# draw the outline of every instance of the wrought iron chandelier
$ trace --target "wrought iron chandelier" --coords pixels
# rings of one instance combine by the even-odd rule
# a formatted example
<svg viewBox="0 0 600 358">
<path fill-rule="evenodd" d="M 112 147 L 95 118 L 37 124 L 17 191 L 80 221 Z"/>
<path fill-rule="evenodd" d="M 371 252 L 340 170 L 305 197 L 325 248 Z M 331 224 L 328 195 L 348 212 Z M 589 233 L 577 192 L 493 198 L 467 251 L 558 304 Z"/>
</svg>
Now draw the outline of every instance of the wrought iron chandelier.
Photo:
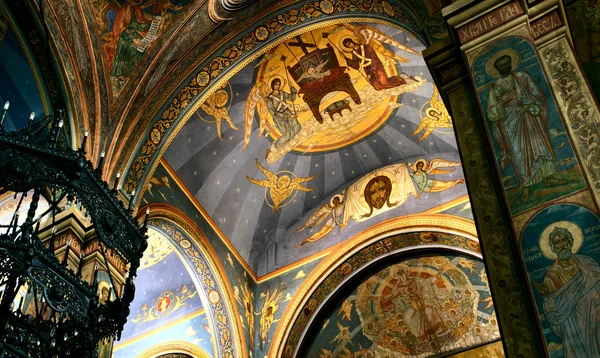
<svg viewBox="0 0 600 358">
<path fill-rule="evenodd" d="M 5 132 L 1 125 L 9 107 L 6 103 L 0 122 L 0 202 L 11 202 L 0 209 L 11 211 L 0 224 L 0 357 L 97 357 L 99 351 L 109 349 L 113 338 L 119 338 L 129 312 L 129 306 L 134 296 L 134 280 L 141 256 L 147 246 L 146 227 L 148 212 L 142 228 L 134 219 L 131 212 L 131 199 L 127 209 L 117 197 L 116 186 L 111 188 L 101 178 L 104 154 L 95 169 L 85 158 L 86 134 L 78 151 L 67 148 L 63 126 L 66 117 L 62 110 L 50 116 L 36 120 L 33 113 L 27 127 L 19 131 Z"/>
</svg>

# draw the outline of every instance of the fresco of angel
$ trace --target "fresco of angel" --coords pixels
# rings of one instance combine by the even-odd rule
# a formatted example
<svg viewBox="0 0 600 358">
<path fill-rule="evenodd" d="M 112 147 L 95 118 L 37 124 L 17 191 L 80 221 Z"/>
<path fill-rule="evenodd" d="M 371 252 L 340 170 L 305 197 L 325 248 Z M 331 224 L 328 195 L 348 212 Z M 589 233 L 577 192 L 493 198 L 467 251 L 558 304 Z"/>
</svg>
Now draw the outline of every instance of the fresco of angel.
<svg viewBox="0 0 600 358">
<path fill-rule="evenodd" d="M 419 159 L 410 167 L 411 171 L 409 173 L 417 189 L 417 193 L 414 196 L 418 198 L 422 193 L 439 192 L 447 190 L 459 184 L 465 183 L 464 179 L 460 178 L 455 180 L 447 181 L 443 181 L 429 178 L 429 175 L 434 174 L 442 174 L 454 171 L 454 169 L 438 169 L 440 168 L 444 168 L 460 166 L 461 162 L 453 162 L 440 159 L 433 159 L 428 163 L 423 159 Z"/>
<path fill-rule="evenodd" d="M 227 106 L 229 99 L 229 95 L 224 88 L 227 84 L 226 82 L 224 85 L 219 88 L 202 103 L 200 107 L 207 114 L 213 118 L 216 128 L 218 137 L 222 142 L 221 123 L 223 120 L 234 130 L 239 129 L 234 124 L 229 115 L 229 109 Z"/>
<path fill-rule="evenodd" d="M 255 339 L 254 330 L 255 317 L 254 316 L 254 294 L 248 285 L 247 281 L 242 282 L 242 281 L 238 276 L 238 282 L 240 285 L 242 293 L 242 299 L 245 310 L 245 315 L 248 325 L 249 344 L 252 350 L 254 349 Z"/>
<path fill-rule="evenodd" d="M 419 139 L 419 141 L 423 140 L 429 136 L 436 128 L 452 128 L 452 123 L 451 118 L 443 102 L 439 97 L 439 92 L 436 86 L 434 85 L 434 91 L 432 97 L 429 102 L 430 107 L 425 110 L 425 115 L 422 119 L 418 127 L 411 135 L 413 136 L 418 134 L 425 129 L 425 130 Z"/>
<path fill-rule="evenodd" d="M 260 332 L 261 336 L 260 347 L 262 351 L 266 347 L 267 339 L 267 335 L 272 325 L 275 321 L 275 314 L 279 306 L 279 302 L 285 291 L 285 288 L 278 284 L 272 292 L 268 285 L 265 294 L 265 301 L 261 310 L 260 327 Z"/>
<path fill-rule="evenodd" d="M 273 145 L 277 148 L 282 147 L 294 138 L 301 130 L 301 126 L 293 102 L 296 98 L 298 92 L 296 88 L 292 87 L 289 93 L 284 91 L 285 82 L 282 78 L 276 77 L 270 81 L 270 92 L 267 93 L 266 84 L 262 82 L 257 83 L 251 90 L 247 100 L 244 115 L 245 130 L 243 150 L 245 149 L 250 139 L 250 137 L 256 109 L 259 113 L 259 135 L 266 135 L 270 132 L 270 128 L 267 128 L 267 113 L 271 116 L 276 128 L 280 131 L 281 135 Z M 266 156 L 268 157 L 270 150 L 267 150 Z"/>
<path fill-rule="evenodd" d="M 303 186 L 302 184 L 315 178 L 317 174 L 310 177 L 296 177 L 293 173 L 285 171 L 276 174 L 269 171 L 265 168 L 256 160 L 256 163 L 261 172 L 267 177 L 267 180 L 259 180 L 246 176 L 250 182 L 256 185 L 265 187 L 265 190 L 268 190 L 272 203 L 266 202 L 272 207 L 272 211 L 279 212 L 280 208 L 288 203 L 285 201 L 298 190 L 306 192 L 314 191 L 313 189 Z"/>
<path fill-rule="evenodd" d="M 319 240 L 331 232 L 334 228 L 338 226 L 342 228 L 346 226 L 346 224 L 342 222 L 343 206 L 343 195 L 339 194 L 333 197 L 329 203 L 324 204 L 313 214 L 309 220 L 297 230 L 294 233 L 300 232 L 306 229 L 311 229 L 317 226 L 326 219 L 328 219 L 319 230 L 296 246 L 297 247 L 301 247 L 307 243 L 314 242 Z"/>
<path fill-rule="evenodd" d="M 395 60 L 402 62 L 408 62 L 407 59 L 386 48 L 383 44 L 391 45 L 403 51 L 413 54 L 420 55 L 418 52 L 404 45 L 376 29 L 366 25 L 360 25 L 353 28 L 349 25 L 345 25 L 354 32 L 355 39 L 348 37 L 341 39 L 341 47 L 344 52 L 350 53 L 350 57 L 344 57 L 348 66 L 357 70 L 362 73 L 375 90 L 380 90 L 392 88 L 406 84 L 406 80 L 400 76 L 388 76 L 383 62 L 379 59 L 378 54 L 381 54 L 389 63 Z"/>
<path fill-rule="evenodd" d="M 364 176 L 345 190 L 342 194 L 335 195 L 329 204 L 325 204 L 315 211 L 311 216 L 295 233 L 314 228 L 327 219 L 321 228 L 300 243 L 297 247 L 320 240 L 327 235 L 336 227 L 345 228 L 351 221 L 362 222 L 383 213 L 404 203 L 411 195 L 418 199 L 424 193 L 432 193 L 445 191 L 465 182 L 462 178 L 448 181 L 444 181 L 430 178 L 431 175 L 449 173 L 455 169 L 440 169 L 445 168 L 460 166 L 460 162 L 449 161 L 444 159 L 436 158 L 428 162 L 424 159 L 418 159 L 414 164 L 408 163 L 396 164 L 381 168 Z"/>
</svg>

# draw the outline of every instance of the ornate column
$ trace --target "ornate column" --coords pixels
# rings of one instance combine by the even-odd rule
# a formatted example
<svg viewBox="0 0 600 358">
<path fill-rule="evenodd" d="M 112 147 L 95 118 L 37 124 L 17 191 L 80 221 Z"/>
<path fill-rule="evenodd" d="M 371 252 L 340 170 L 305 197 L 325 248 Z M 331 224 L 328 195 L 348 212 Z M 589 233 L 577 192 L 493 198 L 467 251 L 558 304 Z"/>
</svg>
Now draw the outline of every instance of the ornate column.
<svg viewBox="0 0 600 358">
<path fill-rule="evenodd" d="M 452 39 L 426 50 L 425 57 L 453 117 L 476 221 L 507 356 L 542 356 L 561 350 L 567 355 L 596 356 L 595 330 L 573 332 L 567 326 L 595 327 L 599 320 L 592 308 L 600 298 L 596 272 L 600 273 L 599 258 L 596 249 L 600 221 L 596 215 L 600 196 L 600 173 L 598 121 L 600 114 L 573 54 L 562 4 L 559 0 L 531 1 L 486 0 L 481 2 L 462 0 L 443 9 Z M 583 317 L 570 313 L 576 310 L 589 313 Z"/>
</svg>

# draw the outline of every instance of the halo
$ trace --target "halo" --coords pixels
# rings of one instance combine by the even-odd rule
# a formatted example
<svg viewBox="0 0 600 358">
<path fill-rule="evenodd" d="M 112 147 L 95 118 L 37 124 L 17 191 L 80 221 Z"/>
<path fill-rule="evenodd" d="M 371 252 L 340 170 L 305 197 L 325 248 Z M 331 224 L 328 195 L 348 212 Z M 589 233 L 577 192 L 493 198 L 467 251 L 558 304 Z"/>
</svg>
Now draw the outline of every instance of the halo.
<svg viewBox="0 0 600 358">
<path fill-rule="evenodd" d="M 274 81 L 272 80 L 278 79 L 282 82 L 281 83 L 280 89 L 283 89 L 286 85 L 287 83 L 285 79 L 283 76 L 276 74 L 272 76 L 271 76 L 267 82 L 267 87 L 270 92 L 272 90 L 271 85 L 271 83 Z"/>
<path fill-rule="evenodd" d="M 571 234 L 573 238 L 572 253 L 574 254 L 578 252 L 582 245 L 583 239 L 583 234 L 581 228 L 576 224 L 572 222 L 568 221 L 560 221 L 553 223 L 545 228 L 540 237 L 539 245 L 542 252 L 544 256 L 552 260 L 557 260 L 557 255 L 551 249 L 549 243 L 550 233 L 556 228 L 563 228 L 568 230 Z"/>
<path fill-rule="evenodd" d="M 487 74 L 491 76 L 496 78 L 500 78 L 501 76 L 497 69 L 494 66 L 495 61 L 502 56 L 506 55 L 510 56 L 511 60 L 512 70 L 513 71 L 517 68 L 520 63 L 521 59 L 519 52 L 514 49 L 510 48 L 506 48 L 499 51 L 493 54 L 488 60 L 485 67 Z"/>
<path fill-rule="evenodd" d="M 425 169 L 427 166 L 427 161 L 423 158 L 419 158 L 421 159 L 416 160 L 410 167 L 411 170 L 416 171 L 417 169 L 417 163 L 422 162 Z"/>
<path fill-rule="evenodd" d="M 340 202 L 343 202 L 344 196 L 341 194 L 337 194 L 333 196 L 330 200 L 329 204 L 333 207 L 333 202 L 335 198 L 339 198 Z"/>
<path fill-rule="evenodd" d="M 343 51 L 349 53 L 353 52 L 351 51 L 353 50 L 349 48 L 343 45 L 343 44 L 346 39 L 351 39 L 352 41 L 356 41 L 355 40 L 353 37 L 349 36 L 344 36 L 346 37 L 341 37 L 338 44 Z"/>
</svg>

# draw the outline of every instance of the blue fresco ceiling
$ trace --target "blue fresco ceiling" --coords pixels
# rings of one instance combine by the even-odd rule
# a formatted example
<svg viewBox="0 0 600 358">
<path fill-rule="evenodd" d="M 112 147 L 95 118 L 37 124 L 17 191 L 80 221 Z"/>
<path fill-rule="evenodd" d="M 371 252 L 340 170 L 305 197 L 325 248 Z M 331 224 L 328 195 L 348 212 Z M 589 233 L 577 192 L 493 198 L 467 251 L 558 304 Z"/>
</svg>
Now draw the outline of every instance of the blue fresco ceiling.
<svg viewBox="0 0 600 358">
<path fill-rule="evenodd" d="M 420 53 L 426 47 L 405 30 L 372 23 L 347 23 L 320 27 L 291 38 L 246 65 L 225 82 L 218 84 L 193 113 L 165 153 L 164 158 L 243 258 L 259 276 L 332 246 L 381 221 L 394 217 L 422 212 L 467 194 L 450 119 L 439 97 Z M 382 196 L 395 199 L 370 208 L 363 191 L 375 187 L 367 184 L 377 176 L 387 178 L 388 189 L 382 188 Z M 387 181 L 380 178 L 377 185 L 382 186 Z M 425 160 L 418 170 L 416 163 Z"/>
<path fill-rule="evenodd" d="M 35 112 L 37 116 L 43 116 L 45 112 L 39 85 L 38 85 L 34 70 L 31 66 L 26 51 L 19 40 L 18 35 L 15 31 L 10 21 L 0 7 L 0 77 L 1 81 L 0 92 L 0 106 L 3 106 L 6 101 L 10 101 L 10 107 L 4 120 L 3 127 L 9 131 L 25 127 L 29 120 L 30 113 Z"/>
<path fill-rule="evenodd" d="M 131 312 L 122 334 L 121 340 L 115 343 L 116 353 L 123 347 L 123 351 L 118 356 L 115 352 L 115 357 L 121 356 L 126 357 L 126 352 L 132 352 L 132 348 L 126 351 L 124 347 L 134 346 L 138 354 L 145 349 L 164 341 L 186 337 L 190 337 L 189 341 L 213 355 L 213 346 L 210 339 L 210 329 L 197 288 L 188 270 L 168 239 L 156 230 L 150 228 L 149 233 L 148 247 L 143 256 L 136 278 L 136 296 L 130 306 Z M 142 344 L 134 342 L 144 342 L 144 337 L 151 336 L 155 338 Z M 176 332 L 184 330 L 184 334 L 180 337 Z M 190 334 L 196 331 L 201 333 Z"/>
</svg>

